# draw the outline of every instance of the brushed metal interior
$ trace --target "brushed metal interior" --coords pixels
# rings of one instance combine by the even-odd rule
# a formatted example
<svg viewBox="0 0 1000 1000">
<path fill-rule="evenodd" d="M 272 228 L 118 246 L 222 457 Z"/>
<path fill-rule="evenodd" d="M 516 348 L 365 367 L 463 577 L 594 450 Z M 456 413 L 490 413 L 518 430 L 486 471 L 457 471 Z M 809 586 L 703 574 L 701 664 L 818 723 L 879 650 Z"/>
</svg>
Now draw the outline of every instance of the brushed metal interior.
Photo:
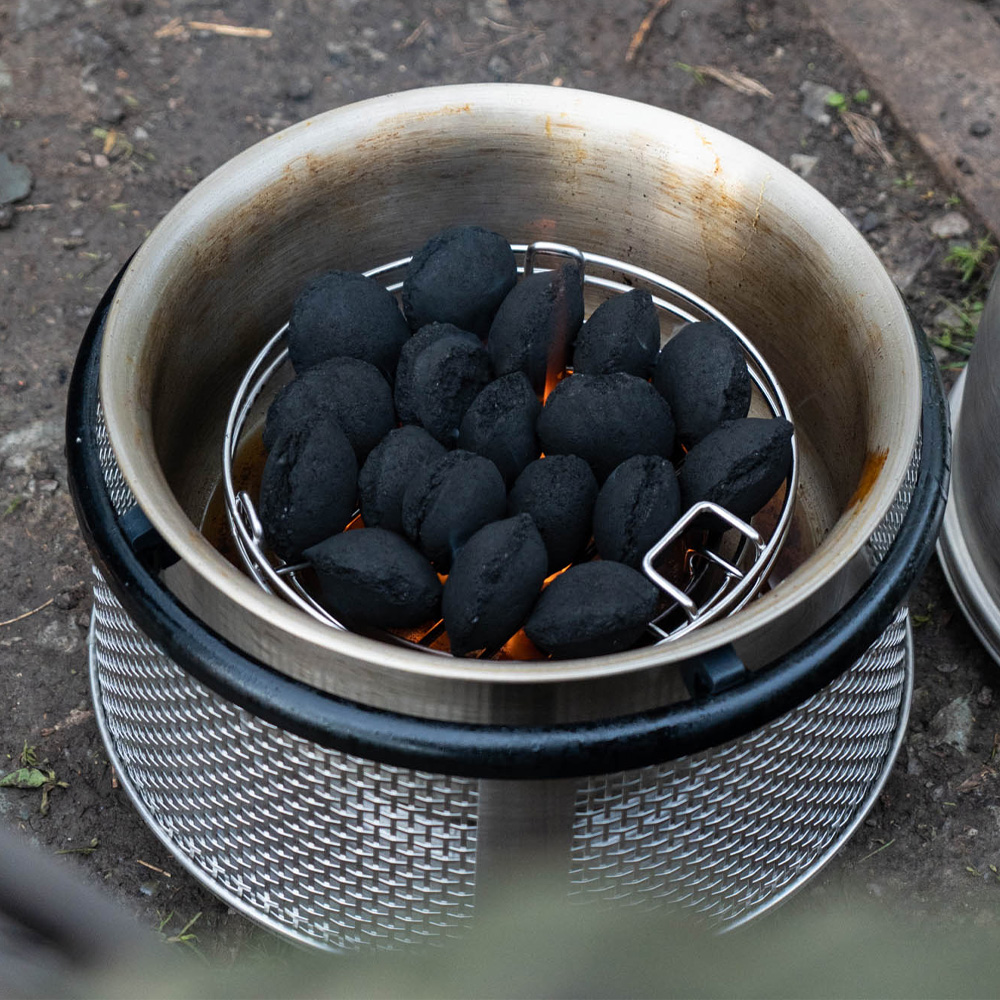
<svg viewBox="0 0 1000 1000">
<path fill-rule="evenodd" d="M 410 91 L 331 111 L 265 139 L 203 180 L 159 225 L 128 267 L 109 313 L 101 362 L 101 397 L 114 456 L 135 499 L 181 559 L 168 580 L 181 601 L 231 642 L 290 676 L 351 699 L 425 717 L 482 722 L 570 721 L 651 708 L 685 696 L 673 663 L 730 641 L 753 667 L 802 639 L 839 608 L 866 569 L 864 549 L 903 481 L 916 442 L 920 403 L 919 365 L 910 321 L 897 292 L 866 242 L 828 201 L 780 164 L 731 137 L 673 113 L 624 100 L 558 88 L 477 84 Z M 668 275 L 726 312 L 760 349 L 789 398 L 802 456 L 797 547 L 803 562 L 773 590 L 742 611 L 672 644 L 601 657 L 550 663 L 477 663 L 433 657 L 324 627 L 261 590 L 210 546 L 196 527 L 220 475 L 219 444 L 231 395 L 254 354 L 285 318 L 303 282 L 327 268 L 361 269 L 410 253 L 439 228 L 462 223 L 484 224 L 515 241 L 546 239 L 585 246 Z"/>
<path fill-rule="evenodd" d="M 993 277 L 970 359 L 949 397 L 953 438 L 953 460 L 950 491 L 937 549 L 947 580 L 973 630 L 993 658 L 1000 664 L 1000 380 L 1000 270 Z"/>
</svg>

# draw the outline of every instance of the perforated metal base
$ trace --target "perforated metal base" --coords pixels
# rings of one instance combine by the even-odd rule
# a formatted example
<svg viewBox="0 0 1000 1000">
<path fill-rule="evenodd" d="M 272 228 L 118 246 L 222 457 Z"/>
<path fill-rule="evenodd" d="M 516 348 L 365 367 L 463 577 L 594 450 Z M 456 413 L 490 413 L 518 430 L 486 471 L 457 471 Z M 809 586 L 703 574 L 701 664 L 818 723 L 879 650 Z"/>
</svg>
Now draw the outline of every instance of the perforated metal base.
<svg viewBox="0 0 1000 1000">
<path fill-rule="evenodd" d="M 548 782 L 495 782 L 412 771 L 322 748 L 264 722 L 228 702 L 188 676 L 137 629 L 96 570 L 89 662 L 99 726 L 121 781 L 146 822 L 189 871 L 234 908 L 279 933 L 318 947 L 339 950 L 391 947 L 454 937 L 468 925 L 487 874 L 501 868 L 486 863 L 498 822 L 531 825 L 531 812 Z M 638 770 L 575 780 L 553 800 L 566 804 L 546 821 L 555 842 L 569 844 L 562 858 L 573 897 L 645 905 L 679 904 L 722 929 L 743 922 L 776 904 L 823 866 L 865 817 L 891 768 L 905 728 L 914 668 L 905 608 L 862 659 L 818 696 L 749 736 L 698 755 Z M 486 807 L 502 785 L 504 810 Z"/>
</svg>

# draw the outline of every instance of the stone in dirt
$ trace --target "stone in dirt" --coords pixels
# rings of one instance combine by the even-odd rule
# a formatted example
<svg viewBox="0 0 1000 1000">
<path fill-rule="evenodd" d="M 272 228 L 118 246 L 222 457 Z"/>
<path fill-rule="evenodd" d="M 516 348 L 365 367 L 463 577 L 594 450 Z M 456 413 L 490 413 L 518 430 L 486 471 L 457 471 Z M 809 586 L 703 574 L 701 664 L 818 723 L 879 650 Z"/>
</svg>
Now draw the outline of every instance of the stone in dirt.
<svg viewBox="0 0 1000 1000">
<path fill-rule="evenodd" d="M 797 173 L 804 178 L 808 178 L 819 162 L 819 157 L 805 154 L 800 154 L 796 153 L 789 156 L 789 165 L 793 171 Z"/>
<path fill-rule="evenodd" d="M 953 700 L 939 710 L 930 722 L 929 731 L 935 737 L 937 743 L 951 745 L 961 753 L 966 753 L 969 748 L 969 736 L 974 721 L 968 696 L 963 696 Z"/>
<path fill-rule="evenodd" d="M 6 153 L 0 153 L 0 206 L 20 201 L 27 197 L 31 190 L 33 183 L 33 176 L 30 170 L 22 164 L 13 163 Z"/>
<path fill-rule="evenodd" d="M 805 80 L 800 85 L 799 90 L 803 97 L 801 112 L 809 119 L 822 125 L 827 125 L 831 124 L 830 107 L 827 103 L 827 99 L 838 91 L 828 85 Z"/>
<path fill-rule="evenodd" d="M 934 236 L 941 239 L 954 238 L 966 235 L 971 230 L 971 223 L 964 215 L 958 212 L 949 212 L 931 221 L 929 229 Z"/>
</svg>

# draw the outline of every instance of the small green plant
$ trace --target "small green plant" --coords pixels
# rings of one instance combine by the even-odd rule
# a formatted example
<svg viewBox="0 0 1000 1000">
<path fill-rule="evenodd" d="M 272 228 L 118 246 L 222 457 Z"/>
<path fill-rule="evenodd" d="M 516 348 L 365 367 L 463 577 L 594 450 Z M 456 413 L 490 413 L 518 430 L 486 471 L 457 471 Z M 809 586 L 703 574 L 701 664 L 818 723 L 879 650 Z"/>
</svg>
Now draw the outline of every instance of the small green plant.
<svg viewBox="0 0 1000 1000">
<path fill-rule="evenodd" d="M 853 99 L 855 103 L 862 104 L 870 103 L 871 97 L 870 93 L 865 87 L 855 92 Z"/>
<path fill-rule="evenodd" d="M 175 934 L 168 934 L 166 929 L 176 914 L 172 911 L 165 916 L 157 912 L 161 919 L 157 927 L 157 932 L 164 943 L 171 944 L 181 944 L 191 949 L 202 959 L 208 961 L 197 946 L 198 936 L 190 930 L 203 914 L 200 910 Z"/>
<path fill-rule="evenodd" d="M 944 203 L 946 207 L 955 208 L 962 205 L 962 198 L 955 194 L 947 196 Z"/>
<path fill-rule="evenodd" d="M 995 256 L 998 248 L 988 237 L 982 237 L 974 245 L 952 244 L 944 259 L 944 263 L 949 265 L 959 272 L 960 278 L 963 284 L 968 284 L 977 276 L 984 277 L 984 270 L 991 263 Z"/>
<path fill-rule="evenodd" d="M 704 74 L 694 66 L 678 61 L 674 64 L 681 70 L 691 75 L 697 84 L 702 85 L 706 82 Z"/>
<path fill-rule="evenodd" d="M 847 106 L 848 102 L 848 98 L 842 93 L 835 91 L 826 96 L 825 101 L 826 105 L 838 111 L 844 110 Z"/>
<path fill-rule="evenodd" d="M 907 171 L 903 177 L 898 177 L 893 180 L 894 186 L 904 189 L 911 189 L 915 186 L 916 182 L 912 172 Z"/>
<path fill-rule="evenodd" d="M 25 499 L 23 496 L 16 496 L 10 500 L 5 509 L 3 515 L 5 517 L 14 513 L 24 503 Z"/>
</svg>

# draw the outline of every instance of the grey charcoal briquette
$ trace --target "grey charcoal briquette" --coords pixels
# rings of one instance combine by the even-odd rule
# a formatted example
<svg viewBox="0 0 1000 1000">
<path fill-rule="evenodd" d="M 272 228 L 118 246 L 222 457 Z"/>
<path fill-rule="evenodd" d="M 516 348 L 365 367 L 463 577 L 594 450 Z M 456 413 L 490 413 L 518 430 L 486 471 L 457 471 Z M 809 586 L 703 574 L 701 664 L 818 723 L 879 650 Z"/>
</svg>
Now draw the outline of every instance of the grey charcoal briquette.
<svg viewBox="0 0 1000 1000">
<path fill-rule="evenodd" d="M 505 516 L 506 492 L 499 470 L 487 459 L 463 450 L 456 450 L 447 453 L 437 461 L 418 470 L 404 494 L 402 512 L 404 532 L 441 572 L 447 571 L 456 552 L 480 527 Z"/>
<path fill-rule="evenodd" d="M 529 515 L 519 515 L 486 525 L 470 537 L 455 557 L 443 593 L 443 615 L 453 654 L 460 657 L 474 650 L 498 648 L 521 627 L 534 604 L 546 575 L 547 555 L 543 540 Z"/>
<path fill-rule="evenodd" d="M 422 428 L 414 425 L 394 429 L 371 451 L 360 472 L 358 482 L 361 514 L 366 527 L 380 527 L 402 533 L 402 503 L 405 490 L 420 469 L 435 462 L 446 453 L 446 449 Z"/>
<path fill-rule="evenodd" d="M 277 438 L 267 457 L 261 479 L 259 511 L 267 542 L 278 555 L 289 561 L 297 560 L 304 549 L 342 530 L 354 512 L 357 489 L 357 464 L 354 451 L 345 435 L 335 424 L 328 422 L 292 427 Z"/>
<path fill-rule="evenodd" d="M 481 346 L 479 339 L 472 334 L 449 323 L 431 323 L 418 330 L 401 349 L 396 373 L 394 389 L 394 401 L 399 420 L 405 424 L 419 423 L 415 400 L 414 367 L 417 359 L 424 349 L 441 338 L 455 336 L 464 336 L 472 345 Z"/>
<path fill-rule="evenodd" d="M 265 447 L 270 449 L 282 431 L 292 426 L 319 420 L 331 419 L 338 424 L 352 444 L 359 462 L 363 462 L 368 453 L 397 424 L 391 389 L 381 372 L 373 365 L 353 358 L 337 357 L 320 363 L 304 371 L 281 389 L 268 409 L 263 436 Z"/>
<path fill-rule="evenodd" d="M 539 456 L 540 447 L 535 429 L 541 406 L 526 376 L 520 371 L 498 378 L 483 388 L 466 411 L 460 424 L 458 447 L 487 457 L 497 466 L 507 486 L 511 485 L 524 468 Z"/>
<path fill-rule="evenodd" d="M 658 357 L 652 383 L 669 403 L 675 420 L 678 441 L 689 449 L 724 421 L 747 417 L 751 400 L 752 384 L 741 345 L 737 337 L 719 322 L 700 322 L 687 325 L 665 344 Z"/>
<path fill-rule="evenodd" d="M 431 564 L 402 537 L 388 530 L 367 527 L 335 535 L 307 549 L 304 555 L 315 569 L 319 580 L 324 604 L 338 619 L 343 618 L 344 623 L 383 628 L 408 628 L 425 621 L 437 612 L 442 587 Z"/>
<path fill-rule="evenodd" d="M 680 492 L 674 467 L 669 460 L 656 456 L 634 456 L 621 464 L 610 475 L 598 495 L 594 510 L 594 537 L 596 548 L 602 559 L 617 561 L 638 569 L 645 555 L 678 520 L 680 513 Z"/>
<path fill-rule="evenodd" d="M 574 455 L 548 455 L 529 464 L 515 482 L 508 499 L 508 511 L 512 514 L 529 514 L 534 521 L 549 552 L 549 573 L 563 568 L 582 554 L 591 536 L 594 506 L 598 491 L 598 483 L 587 462 Z"/>
<path fill-rule="evenodd" d="M 413 361 L 409 383 L 410 399 L 418 422 L 437 440 L 449 447 L 457 443 L 460 423 L 467 409 L 491 378 L 489 356 L 481 344 L 465 332 L 437 338 L 420 352 Z"/>
<path fill-rule="evenodd" d="M 624 460 L 635 455 L 657 455 L 670 458 L 674 444 L 674 424 L 669 406 L 662 396 L 645 380 L 623 373 L 606 375 L 573 375 L 563 380 L 549 395 L 538 422 L 538 432 L 544 454 L 573 454 L 585 459 L 601 483 Z"/>
<path fill-rule="evenodd" d="M 791 469 L 791 451 L 792 424 L 782 418 L 764 419 L 748 418 L 725 422 L 709 434 L 688 452 L 678 475 L 683 509 L 687 509 L 696 502 L 704 500 L 717 503 L 745 521 L 762 508 L 775 493 Z"/>
<path fill-rule="evenodd" d="M 624 294 L 614 295 L 599 306 L 580 330 L 574 348 L 572 364 L 575 373 L 594 374 L 608 374 L 620 371 L 645 379 L 649 377 L 653 369 L 660 345 L 660 328 L 657 309 L 649 292 L 639 289 L 634 289 Z"/>
<path fill-rule="evenodd" d="M 548 271 L 535 273 L 519 282 L 503 301 L 490 328 L 487 344 L 496 377 L 520 370 L 526 374 L 536 394 L 541 396 L 545 388 L 547 375 L 552 377 L 567 366 L 572 342 L 583 321 L 583 297 L 580 270 L 574 263 Z"/>
<path fill-rule="evenodd" d="M 417 330 L 431 322 L 451 323 L 484 339 L 497 309 L 516 281 L 516 260 L 508 242 L 497 233 L 475 226 L 464 226 L 444 230 L 435 235 L 412 257 L 402 288 L 403 310 L 411 328 Z"/>
<path fill-rule="evenodd" d="M 391 380 L 394 376 L 400 351 L 410 336 L 410 330 L 393 296 L 375 280 L 354 272 L 330 271 L 312 280 L 301 291 L 293 304 L 287 336 L 289 356 L 294 369 L 299 373 L 331 357 L 353 357 L 373 364 Z"/>
<path fill-rule="evenodd" d="M 602 655 L 631 648 L 638 642 L 657 610 L 659 595 L 658 589 L 636 570 L 617 562 L 597 561 L 574 566 L 556 578 L 543 592 L 525 626 L 525 632 L 536 646 L 557 658 L 565 658 Z"/>
</svg>

